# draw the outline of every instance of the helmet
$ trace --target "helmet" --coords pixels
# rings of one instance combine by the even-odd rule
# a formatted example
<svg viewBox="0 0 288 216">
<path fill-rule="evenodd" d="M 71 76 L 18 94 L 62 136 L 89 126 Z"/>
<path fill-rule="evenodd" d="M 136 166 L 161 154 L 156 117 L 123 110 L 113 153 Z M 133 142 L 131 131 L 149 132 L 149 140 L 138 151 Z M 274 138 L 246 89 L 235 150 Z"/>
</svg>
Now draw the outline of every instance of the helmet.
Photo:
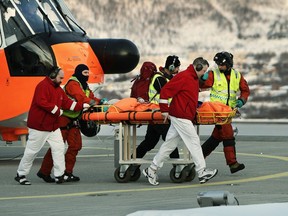
<svg viewBox="0 0 288 216">
<path fill-rule="evenodd" d="M 96 121 L 92 121 L 90 120 L 86 121 L 82 119 L 79 119 L 79 123 L 81 132 L 82 134 L 88 137 L 92 137 L 97 135 L 100 130 L 100 125 L 95 122 Z"/>
<path fill-rule="evenodd" d="M 230 53 L 223 51 L 221 52 L 220 52 L 215 55 L 213 60 L 214 60 L 217 65 L 225 65 L 230 68 L 231 67 L 233 67 L 233 55 Z"/>
</svg>

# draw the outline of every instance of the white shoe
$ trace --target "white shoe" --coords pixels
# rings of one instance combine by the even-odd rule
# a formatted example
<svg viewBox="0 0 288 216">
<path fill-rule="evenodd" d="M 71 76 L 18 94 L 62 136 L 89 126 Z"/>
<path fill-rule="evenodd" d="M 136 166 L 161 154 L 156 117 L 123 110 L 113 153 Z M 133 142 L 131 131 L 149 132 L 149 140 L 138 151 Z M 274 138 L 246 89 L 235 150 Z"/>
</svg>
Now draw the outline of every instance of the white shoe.
<svg viewBox="0 0 288 216">
<path fill-rule="evenodd" d="M 216 169 L 211 170 L 207 169 L 204 169 L 198 176 L 200 184 L 206 183 L 206 182 L 214 177 L 218 172 L 218 170 Z"/>
<path fill-rule="evenodd" d="M 159 183 L 157 180 L 158 180 L 158 175 L 157 177 L 156 171 L 152 170 L 149 166 L 148 168 L 144 169 L 142 172 L 147 179 L 148 177 L 148 180 L 150 184 L 155 186 L 160 184 Z"/>
</svg>

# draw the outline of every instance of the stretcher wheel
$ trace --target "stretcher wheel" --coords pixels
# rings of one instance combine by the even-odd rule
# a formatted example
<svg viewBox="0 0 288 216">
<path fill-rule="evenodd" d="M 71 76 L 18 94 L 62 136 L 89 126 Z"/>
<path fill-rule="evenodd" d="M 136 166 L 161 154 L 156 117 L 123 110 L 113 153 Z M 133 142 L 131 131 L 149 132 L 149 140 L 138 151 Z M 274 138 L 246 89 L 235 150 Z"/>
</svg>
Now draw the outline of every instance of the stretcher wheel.
<svg viewBox="0 0 288 216">
<path fill-rule="evenodd" d="M 140 178 L 141 174 L 141 172 L 140 167 L 137 167 L 133 172 L 131 169 L 130 173 L 131 173 L 130 181 L 136 181 Z"/>
<path fill-rule="evenodd" d="M 131 177 L 131 175 L 129 169 L 128 169 L 123 173 L 120 172 L 120 167 L 119 167 L 115 170 L 114 175 L 114 177 L 117 182 L 120 183 L 126 183 L 130 181 Z"/>
<path fill-rule="evenodd" d="M 170 180 L 171 178 L 172 182 L 177 183 L 181 183 L 185 181 L 186 179 L 186 172 L 183 172 L 184 168 L 180 173 L 176 173 L 176 167 L 173 167 L 170 172 Z"/>
<path fill-rule="evenodd" d="M 191 181 L 195 178 L 196 174 L 196 172 L 193 165 L 191 168 L 190 166 L 186 166 L 183 170 L 182 172 L 185 172 L 186 177 L 185 181 L 189 182 L 190 181 Z"/>
</svg>

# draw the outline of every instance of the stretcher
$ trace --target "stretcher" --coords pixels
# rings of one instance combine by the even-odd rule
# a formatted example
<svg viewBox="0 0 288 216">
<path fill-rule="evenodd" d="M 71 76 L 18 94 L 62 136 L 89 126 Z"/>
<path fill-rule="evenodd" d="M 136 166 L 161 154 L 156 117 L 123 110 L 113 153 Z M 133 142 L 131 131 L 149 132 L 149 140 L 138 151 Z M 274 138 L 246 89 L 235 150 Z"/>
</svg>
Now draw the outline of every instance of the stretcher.
<svg viewBox="0 0 288 216">
<path fill-rule="evenodd" d="M 120 126 L 115 130 L 114 149 L 114 165 L 116 169 L 114 175 L 115 180 L 120 183 L 125 183 L 131 181 L 136 181 L 141 177 L 140 164 L 150 164 L 152 160 L 147 160 L 140 158 L 136 158 L 137 139 L 137 126 L 151 124 L 165 124 L 160 111 L 159 110 L 141 111 L 113 112 L 106 111 L 114 105 L 97 105 L 82 114 L 82 119 L 87 121 L 89 120 L 94 121 L 99 124 L 117 124 Z M 170 159 L 165 163 L 172 163 L 173 167 L 170 172 L 170 178 L 172 182 L 179 183 L 187 181 L 191 181 L 195 178 L 196 174 L 193 161 L 187 148 L 184 145 L 183 154 L 180 159 Z M 198 135 L 199 133 L 199 124 L 225 124 L 230 123 L 236 112 L 234 111 L 229 113 L 214 113 L 206 112 L 197 114 L 196 122 L 193 123 L 196 124 Z"/>
<path fill-rule="evenodd" d="M 238 111 L 238 109 L 233 109 L 232 111 L 228 112 L 201 112 L 197 111 L 196 118 L 196 119 L 194 123 L 198 125 L 219 125 L 228 124 L 232 122 L 232 118 L 241 114 Z"/>
</svg>

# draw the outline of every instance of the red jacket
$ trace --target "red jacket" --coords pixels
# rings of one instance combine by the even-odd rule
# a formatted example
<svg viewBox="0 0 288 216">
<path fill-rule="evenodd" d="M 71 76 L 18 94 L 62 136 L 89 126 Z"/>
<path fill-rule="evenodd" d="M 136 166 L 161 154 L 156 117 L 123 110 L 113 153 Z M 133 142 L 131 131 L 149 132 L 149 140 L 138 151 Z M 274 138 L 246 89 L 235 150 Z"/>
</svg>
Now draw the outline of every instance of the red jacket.
<svg viewBox="0 0 288 216">
<path fill-rule="evenodd" d="M 60 109 L 73 110 L 78 111 L 83 108 L 83 103 L 79 102 L 77 103 L 68 98 L 64 91 L 60 86 L 56 86 L 49 77 L 47 77 L 39 83 L 36 87 L 31 105 L 28 116 L 27 125 L 30 129 L 31 128 L 42 131 L 54 131 L 59 128 Z"/>
<path fill-rule="evenodd" d="M 67 94 L 73 98 L 77 101 L 80 102 L 87 103 L 89 104 L 91 100 L 92 99 L 96 101 L 96 104 L 98 104 L 100 103 L 100 99 L 95 97 L 92 91 L 89 88 L 89 97 L 86 96 L 84 92 L 79 83 L 79 82 L 73 80 L 69 80 L 65 87 L 66 93 Z"/>
<path fill-rule="evenodd" d="M 162 89 L 160 95 L 160 104 L 159 102 L 161 112 L 169 112 L 169 115 L 179 118 L 194 120 L 196 114 L 196 110 L 198 102 L 199 86 L 199 80 L 195 70 L 192 64 L 184 71 L 179 73 L 172 78 Z M 169 107 L 165 101 L 170 98 L 172 98 L 172 101 Z M 163 104 L 161 100 L 165 100 Z"/>
</svg>

